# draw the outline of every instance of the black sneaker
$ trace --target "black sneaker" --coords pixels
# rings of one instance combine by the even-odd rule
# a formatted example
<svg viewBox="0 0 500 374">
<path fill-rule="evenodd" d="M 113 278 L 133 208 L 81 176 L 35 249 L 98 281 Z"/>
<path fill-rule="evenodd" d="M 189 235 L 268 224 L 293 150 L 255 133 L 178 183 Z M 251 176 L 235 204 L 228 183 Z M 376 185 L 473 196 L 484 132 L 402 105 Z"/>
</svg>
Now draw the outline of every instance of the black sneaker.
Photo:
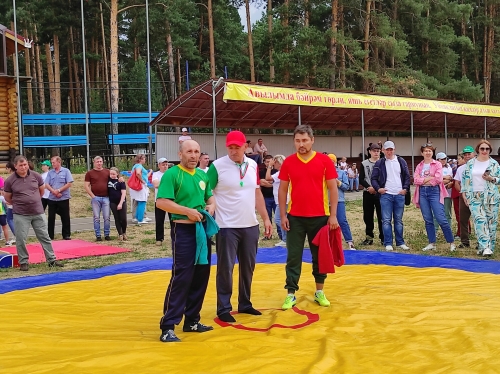
<svg viewBox="0 0 500 374">
<path fill-rule="evenodd" d="M 183 332 L 198 332 L 200 333 L 210 331 L 214 329 L 212 328 L 214 327 L 205 325 L 200 322 L 196 322 L 189 325 L 186 325 L 186 323 L 183 327 Z"/>
<path fill-rule="evenodd" d="M 160 341 L 165 342 L 180 342 L 180 340 L 176 335 L 174 331 L 175 330 L 167 330 L 163 331 L 160 337 Z"/>
<path fill-rule="evenodd" d="M 373 239 L 367 238 L 360 244 L 365 245 L 372 245 L 373 243 Z"/>
<path fill-rule="evenodd" d="M 458 246 L 458 248 L 470 248 L 470 246 L 471 245 L 467 244 L 460 243 Z"/>
<path fill-rule="evenodd" d="M 48 265 L 50 267 L 64 267 L 64 265 L 58 261 L 51 261 L 53 262 L 49 262 Z"/>
<path fill-rule="evenodd" d="M 105 236 L 105 240 L 107 241 L 111 241 L 111 240 L 110 236 Z"/>
<path fill-rule="evenodd" d="M 102 239 L 99 235 L 99 237 L 96 237 L 96 241 L 98 242 L 102 241 Z"/>
</svg>

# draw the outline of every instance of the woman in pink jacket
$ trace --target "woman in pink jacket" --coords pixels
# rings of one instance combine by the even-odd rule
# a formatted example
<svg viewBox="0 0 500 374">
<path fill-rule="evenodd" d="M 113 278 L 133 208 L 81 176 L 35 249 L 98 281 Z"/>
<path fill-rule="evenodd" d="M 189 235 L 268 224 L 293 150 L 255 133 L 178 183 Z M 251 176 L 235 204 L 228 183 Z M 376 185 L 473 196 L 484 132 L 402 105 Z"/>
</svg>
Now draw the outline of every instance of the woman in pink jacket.
<svg viewBox="0 0 500 374">
<path fill-rule="evenodd" d="M 456 247 L 454 243 L 454 239 L 449 222 L 446 218 L 444 208 L 444 199 L 447 193 L 443 183 L 442 164 L 432 158 L 434 149 L 431 144 L 424 144 L 421 148 L 421 154 L 425 159 L 417 165 L 414 174 L 414 182 L 416 189 L 413 199 L 413 203 L 420 209 L 424 220 L 429 243 L 422 251 L 436 250 L 436 232 L 434 224 L 434 216 L 443 231 L 446 241 L 450 244 L 450 251 L 455 251 Z"/>
</svg>

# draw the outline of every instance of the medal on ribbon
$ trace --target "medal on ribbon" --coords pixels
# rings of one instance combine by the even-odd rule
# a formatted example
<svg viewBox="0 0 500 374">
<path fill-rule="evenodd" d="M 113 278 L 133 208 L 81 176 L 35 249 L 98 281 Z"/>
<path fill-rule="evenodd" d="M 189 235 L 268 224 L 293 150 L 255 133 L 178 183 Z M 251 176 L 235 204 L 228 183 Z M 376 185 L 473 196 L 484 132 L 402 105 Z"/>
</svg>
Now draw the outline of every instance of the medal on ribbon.
<svg viewBox="0 0 500 374">
<path fill-rule="evenodd" d="M 236 163 L 237 167 L 238 166 L 240 174 L 240 187 L 243 187 L 243 180 L 247 172 L 248 168 L 248 162 L 244 162 L 240 164 Z"/>
</svg>

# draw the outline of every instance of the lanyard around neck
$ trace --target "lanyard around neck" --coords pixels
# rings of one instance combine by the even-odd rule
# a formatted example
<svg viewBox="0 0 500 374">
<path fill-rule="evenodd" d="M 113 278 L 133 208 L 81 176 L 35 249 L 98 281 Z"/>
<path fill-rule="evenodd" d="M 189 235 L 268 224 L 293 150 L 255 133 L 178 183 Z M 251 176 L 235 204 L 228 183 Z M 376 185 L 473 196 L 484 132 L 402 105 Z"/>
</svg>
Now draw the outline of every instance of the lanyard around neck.
<svg viewBox="0 0 500 374">
<path fill-rule="evenodd" d="M 248 162 L 244 162 L 240 164 L 239 163 L 235 163 L 238 168 L 239 168 L 240 178 L 240 187 L 243 187 L 243 180 L 248 170 Z"/>
</svg>

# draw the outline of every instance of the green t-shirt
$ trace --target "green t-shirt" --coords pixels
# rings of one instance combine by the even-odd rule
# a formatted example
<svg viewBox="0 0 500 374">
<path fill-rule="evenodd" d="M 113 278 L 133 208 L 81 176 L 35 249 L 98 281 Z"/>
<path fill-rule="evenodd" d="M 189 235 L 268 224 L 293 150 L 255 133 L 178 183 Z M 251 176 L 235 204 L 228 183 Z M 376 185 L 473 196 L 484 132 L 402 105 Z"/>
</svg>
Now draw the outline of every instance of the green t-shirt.
<svg viewBox="0 0 500 374">
<path fill-rule="evenodd" d="M 176 165 L 165 172 L 160 182 L 157 198 L 164 198 L 172 200 L 179 205 L 193 209 L 201 210 L 205 208 L 206 202 L 212 195 L 212 191 L 207 174 L 199 169 L 190 170 L 185 168 L 180 165 Z M 172 214 L 172 220 L 189 219 L 186 215 Z"/>
</svg>

